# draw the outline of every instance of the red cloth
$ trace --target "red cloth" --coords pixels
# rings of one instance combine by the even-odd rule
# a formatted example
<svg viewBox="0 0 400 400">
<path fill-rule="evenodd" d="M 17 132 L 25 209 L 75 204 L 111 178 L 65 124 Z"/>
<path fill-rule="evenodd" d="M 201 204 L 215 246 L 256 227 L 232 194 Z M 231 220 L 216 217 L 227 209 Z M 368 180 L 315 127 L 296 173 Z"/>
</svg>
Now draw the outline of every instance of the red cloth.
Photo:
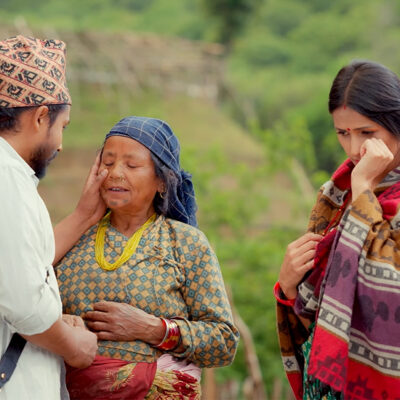
<svg viewBox="0 0 400 400">
<path fill-rule="evenodd" d="M 116 359 L 108 358 L 97 355 L 91 367 L 83 369 L 74 368 L 67 366 L 66 382 L 71 400 L 142 400 L 148 393 L 153 382 L 157 367 L 156 362 L 150 363 L 131 363 Z"/>
</svg>

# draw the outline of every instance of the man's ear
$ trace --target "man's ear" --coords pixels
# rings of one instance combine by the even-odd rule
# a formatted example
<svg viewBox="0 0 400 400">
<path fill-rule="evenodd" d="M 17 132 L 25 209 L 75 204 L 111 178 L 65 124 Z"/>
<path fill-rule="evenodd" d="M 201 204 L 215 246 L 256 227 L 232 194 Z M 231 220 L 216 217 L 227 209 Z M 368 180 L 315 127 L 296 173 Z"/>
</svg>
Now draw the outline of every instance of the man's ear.
<svg viewBox="0 0 400 400">
<path fill-rule="evenodd" d="M 48 119 L 48 114 L 49 112 L 48 107 L 43 105 L 35 108 L 31 116 L 31 120 L 32 126 L 33 129 L 38 131 L 44 129 L 45 127 L 47 131 Z"/>
</svg>

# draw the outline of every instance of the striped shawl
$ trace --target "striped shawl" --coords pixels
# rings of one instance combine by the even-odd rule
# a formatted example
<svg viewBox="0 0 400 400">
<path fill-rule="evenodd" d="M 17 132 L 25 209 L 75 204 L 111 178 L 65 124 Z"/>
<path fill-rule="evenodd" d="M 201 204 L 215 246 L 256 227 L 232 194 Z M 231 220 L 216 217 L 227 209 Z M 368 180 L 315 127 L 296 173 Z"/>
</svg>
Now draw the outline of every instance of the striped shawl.
<svg viewBox="0 0 400 400">
<path fill-rule="evenodd" d="M 307 338 L 309 334 L 300 322 L 298 315 L 308 318 L 316 324 L 307 374 L 311 380 L 316 378 L 336 391 L 344 393 L 346 399 L 400 399 L 400 169 L 395 169 L 388 174 L 373 193 L 369 190 L 362 193 L 341 216 L 339 226 L 322 240 L 317 249 L 314 268 L 300 285 L 295 307 L 290 307 L 277 303 L 277 326 L 283 363 L 290 383 L 297 399 L 302 399 L 303 387 L 302 377 L 304 361 L 300 346 Z M 309 231 L 322 234 L 332 219 L 336 217 L 350 190 L 350 177 L 353 164 L 348 159 L 321 189 L 310 218 Z"/>
</svg>

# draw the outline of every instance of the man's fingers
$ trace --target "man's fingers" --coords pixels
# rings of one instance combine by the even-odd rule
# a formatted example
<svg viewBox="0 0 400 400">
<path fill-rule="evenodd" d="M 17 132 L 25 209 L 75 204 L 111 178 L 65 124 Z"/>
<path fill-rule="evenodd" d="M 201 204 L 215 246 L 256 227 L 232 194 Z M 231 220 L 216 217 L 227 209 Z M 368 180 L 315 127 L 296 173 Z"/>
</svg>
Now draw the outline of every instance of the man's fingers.
<svg viewBox="0 0 400 400">
<path fill-rule="evenodd" d="M 99 186 L 101 185 L 108 173 L 108 172 L 107 168 L 99 172 L 100 164 L 101 164 L 100 151 L 97 155 L 94 163 L 90 169 L 86 182 L 87 185 L 97 184 Z"/>
<path fill-rule="evenodd" d="M 101 161 L 101 150 L 99 150 L 96 155 L 95 162 L 94 161 L 94 166 L 98 167 L 96 168 L 98 169 L 100 165 Z"/>
<path fill-rule="evenodd" d="M 86 329 L 86 327 L 82 318 L 80 317 L 75 317 L 73 323 L 74 321 L 74 326 L 77 327 L 81 328 Z"/>
<path fill-rule="evenodd" d="M 99 188 L 107 176 L 108 175 L 108 171 L 107 169 L 103 169 L 97 176 L 96 179 L 96 183 Z"/>
</svg>

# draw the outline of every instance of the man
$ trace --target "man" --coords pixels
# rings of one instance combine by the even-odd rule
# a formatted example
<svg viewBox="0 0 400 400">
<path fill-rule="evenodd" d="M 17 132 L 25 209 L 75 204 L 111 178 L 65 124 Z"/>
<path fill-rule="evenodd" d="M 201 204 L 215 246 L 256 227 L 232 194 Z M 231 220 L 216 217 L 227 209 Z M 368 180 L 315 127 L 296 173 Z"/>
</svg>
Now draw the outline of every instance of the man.
<svg viewBox="0 0 400 400">
<path fill-rule="evenodd" d="M 23 400 L 27 399 L 54 400 L 60 398 L 60 373 L 63 359 L 73 367 L 88 367 L 94 358 L 97 348 L 96 336 L 84 328 L 81 320 L 68 325 L 62 318 L 61 303 L 52 264 L 55 254 L 54 234 L 47 210 L 37 191 L 38 179 L 44 176 L 47 165 L 62 147 L 62 133 L 69 121 L 71 99 L 65 84 L 65 46 L 63 42 L 51 40 L 44 41 L 18 36 L 0 42 L 0 228 L 0 349 L 2 356 L 9 345 L 13 333 L 17 332 L 27 340 L 14 372 L 0 392 L 0 399 Z"/>
</svg>

